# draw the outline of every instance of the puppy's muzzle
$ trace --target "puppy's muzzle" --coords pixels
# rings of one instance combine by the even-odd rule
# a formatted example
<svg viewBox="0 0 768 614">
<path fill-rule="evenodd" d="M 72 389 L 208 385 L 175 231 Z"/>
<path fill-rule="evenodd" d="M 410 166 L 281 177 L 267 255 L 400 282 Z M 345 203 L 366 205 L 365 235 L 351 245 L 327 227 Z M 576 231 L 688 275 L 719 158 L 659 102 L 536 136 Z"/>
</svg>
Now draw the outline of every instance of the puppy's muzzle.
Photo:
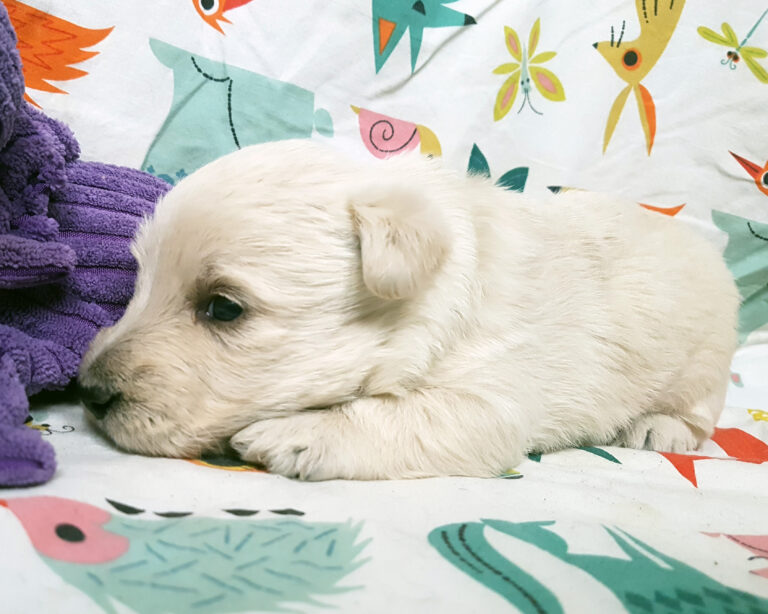
<svg viewBox="0 0 768 614">
<path fill-rule="evenodd" d="M 121 393 L 106 388 L 98 385 L 92 386 L 86 386 L 80 385 L 79 389 L 81 398 L 87 410 L 96 418 L 100 420 L 104 418 L 112 409 L 122 397 Z"/>
<path fill-rule="evenodd" d="M 123 388 L 125 369 L 119 368 L 125 362 L 126 354 L 124 348 L 119 345 L 113 345 L 97 353 L 91 360 L 86 359 L 81 367 L 78 379 L 78 386 L 81 400 L 88 411 L 98 420 L 104 419 L 124 398 L 124 392 Z"/>
</svg>

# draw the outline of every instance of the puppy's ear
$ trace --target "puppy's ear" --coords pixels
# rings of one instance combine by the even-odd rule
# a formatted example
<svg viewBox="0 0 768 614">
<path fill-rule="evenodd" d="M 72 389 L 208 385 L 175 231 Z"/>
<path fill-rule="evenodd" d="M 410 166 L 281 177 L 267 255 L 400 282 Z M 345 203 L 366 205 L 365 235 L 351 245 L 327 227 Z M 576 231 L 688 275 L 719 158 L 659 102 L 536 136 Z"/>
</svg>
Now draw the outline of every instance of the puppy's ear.
<svg viewBox="0 0 768 614">
<path fill-rule="evenodd" d="M 429 198 L 415 189 L 387 186 L 372 186 L 360 192 L 352 201 L 352 213 L 361 248 L 363 280 L 366 286 L 374 295 L 387 299 L 403 299 L 415 296 L 423 286 L 429 282 L 444 262 L 451 246 L 451 236 L 444 214 Z"/>
</svg>

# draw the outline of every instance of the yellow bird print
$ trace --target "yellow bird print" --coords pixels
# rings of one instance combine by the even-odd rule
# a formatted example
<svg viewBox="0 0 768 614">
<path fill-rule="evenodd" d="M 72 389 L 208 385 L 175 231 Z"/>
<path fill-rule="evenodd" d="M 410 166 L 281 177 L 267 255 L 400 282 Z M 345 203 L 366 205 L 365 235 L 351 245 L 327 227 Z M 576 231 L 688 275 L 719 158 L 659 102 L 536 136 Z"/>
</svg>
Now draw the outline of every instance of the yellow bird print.
<svg viewBox="0 0 768 614">
<path fill-rule="evenodd" d="M 593 44 L 627 86 L 619 93 L 610 110 L 603 140 L 603 153 L 606 150 L 630 93 L 634 92 L 645 137 L 648 155 L 650 155 L 654 141 L 656 129 L 656 113 L 654 101 L 650 93 L 641 83 L 656 64 L 663 53 L 676 27 L 686 0 L 635 0 L 640 26 L 640 35 L 635 40 L 622 42 L 626 23 L 622 23 L 621 33 L 616 41 L 612 26 L 610 41 L 603 41 Z"/>
</svg>

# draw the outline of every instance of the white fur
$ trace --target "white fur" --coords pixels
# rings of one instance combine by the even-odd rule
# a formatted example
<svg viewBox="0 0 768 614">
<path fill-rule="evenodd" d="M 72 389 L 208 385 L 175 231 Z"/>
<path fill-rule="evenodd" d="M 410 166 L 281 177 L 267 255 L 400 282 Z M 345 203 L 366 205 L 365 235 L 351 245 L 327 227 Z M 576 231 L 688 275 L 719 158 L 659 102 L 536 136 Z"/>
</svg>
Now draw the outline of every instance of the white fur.
<svg viewBox="0 0 768 614">
<path fill-rule="evenodd" d="M 367 479 L 452 475 L 493 476 L 516 465 L 528 451 L 546 452 L 569 446 L 612 443 L 677 451 L 693 448 L 710 435 L 722 408 L 731 357 L 736 345 L 737 290 L 717 251 L 672 219 L 630 203 L 580 191 L 535 200 L 497 188 L 486 180 L 442 169 L 439 162 L 408 154 L 382 162 L 362 163 L 307 142 L 283 142 L 244 149 L 218 160 L 185 179 L 162 200 L 135 243 L 140 269 L 136 294 L 121 321 L 98 336 L 84 362 L 80 381 L 119 391 L 123 398 L 99 425 L 123 448 L 152 455 L 188 456 L 217 446 L 228 439 L 245 460 L 261 462 L 273 471 L 306 479 L 350 478 Z M 244 305 L 246 313 L 231 323 L 209 322 L 199 314 L 210 295 L 222 293 Z"/>
</svg>

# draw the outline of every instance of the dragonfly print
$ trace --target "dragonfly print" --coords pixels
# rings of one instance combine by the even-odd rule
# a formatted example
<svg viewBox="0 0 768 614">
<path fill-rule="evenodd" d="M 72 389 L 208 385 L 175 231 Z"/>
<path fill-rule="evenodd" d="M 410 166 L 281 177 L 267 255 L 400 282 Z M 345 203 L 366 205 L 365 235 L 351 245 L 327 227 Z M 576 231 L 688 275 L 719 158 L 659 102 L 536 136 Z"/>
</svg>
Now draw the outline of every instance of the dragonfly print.
<svg viewBox="0 0 768 614">
<path fill-rule="evenodd" d="M 510 74 L 499 90 L 494 107 L 494 121 L 500 121 L 511 109 L 520 90 L 523 94 L 523 101 L 518 113 L 522 112 L 526 105 L 536 114 L 543 115 L 531 103 L 531 82 L 543 97 L 552 101 L 565 101 L 564 88 L 556 75 L 551 71 L 538 65 L 549 61 L 557 55 L 554 51 L 543 52 L 535 55 L 540 35 L 540 19 L 537 19 L 530 32 L 527 47 L 521 44 L 520 38 L 514 29 L 505 26 L 505 41 L 508 51 L 517 62 L 501 64 L 493 70 L 494 74 Z"/>
<path fill-rule="evenodd" d="M 746 45 L 768 13 L 768 7 L 762 14 L 740 42 L 733 28 L 726 21 L 722 25 L 722 35 L 702 25 L 696 30 L 707 41 L 730 48 L 727 52 L 725 58 L 721 59 L 721 64 L 735 70 L 741 59 L 757 79 L 763 83 L 768 83 L 768 72 L 757 60 L 768 56 L 768 51 L 759 47 Z"/>
</svg>

